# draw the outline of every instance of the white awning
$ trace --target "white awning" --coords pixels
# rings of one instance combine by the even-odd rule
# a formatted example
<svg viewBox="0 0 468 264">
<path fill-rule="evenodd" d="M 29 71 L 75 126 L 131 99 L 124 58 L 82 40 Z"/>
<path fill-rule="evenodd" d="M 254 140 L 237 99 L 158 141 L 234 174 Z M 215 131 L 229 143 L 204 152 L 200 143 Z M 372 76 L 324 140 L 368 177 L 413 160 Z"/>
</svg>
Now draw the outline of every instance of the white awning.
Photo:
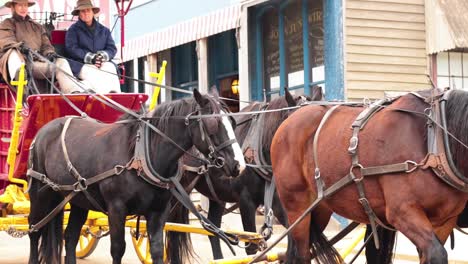
<svg viewBox="0 0 468 264">
<path fill-rule="evenodd" d="M 240 5 L 238 4 L 226 8 L 215 11 L 206 15 L 200 16 L 148 34 L 126 41 L 123 51 L 123 56 L 122 60 L 126 61 L 134 59 L 187 43 L 239 27 L 240 10 Z M 120 55 L 120 47 L 118 44 L 119 52 Z"/>
<path fill-rule="evenodd" d="M 426 45 L 427 53 L 432 54 L 458 48 L 468 48 L 468 0 L 426 0 L 426 32 L 427 38 Z"/>
</svg>

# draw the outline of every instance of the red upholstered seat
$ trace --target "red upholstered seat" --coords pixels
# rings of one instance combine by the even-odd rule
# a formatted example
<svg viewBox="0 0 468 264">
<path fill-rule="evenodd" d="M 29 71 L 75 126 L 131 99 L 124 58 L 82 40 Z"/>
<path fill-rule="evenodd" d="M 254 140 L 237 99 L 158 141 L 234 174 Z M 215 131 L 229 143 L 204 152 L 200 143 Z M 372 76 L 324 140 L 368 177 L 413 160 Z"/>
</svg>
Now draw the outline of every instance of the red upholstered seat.
<svg viewBox="0 0 468 264">
<path fill-rule="evenodd" d="M 54 46 L 57 53 L 58 54 L 62 56 L 64 56 L 66 55 L 65 50 L 65 44 L 66 30 L 53 30 L 51 33 L 51 44 Z"/>
</svg>

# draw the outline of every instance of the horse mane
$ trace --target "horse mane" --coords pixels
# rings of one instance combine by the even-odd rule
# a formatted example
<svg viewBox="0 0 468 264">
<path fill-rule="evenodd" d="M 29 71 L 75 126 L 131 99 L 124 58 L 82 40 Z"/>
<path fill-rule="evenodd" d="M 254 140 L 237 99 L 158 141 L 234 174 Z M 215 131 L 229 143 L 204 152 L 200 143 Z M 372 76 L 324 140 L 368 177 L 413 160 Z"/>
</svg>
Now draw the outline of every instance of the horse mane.
<svg viewBox="0 0 468 264">
<path fill-rule="evenodd" d="M 184 117 L 191 113 L 195 112 L 197 110 L 198 104 L 193 96 L 181 99 L 172 101 L 165 102 L 157 106 L 154 111 L 150 112 L 151 119 L 149 119 L 150 124 L 151 124 L 161 131 L 164 132 L 170 123 L 175 121 L 178 122 L 185 122 L 181 119 L 171 119 L 171 117 Z M 135 148 L 137 131 L 138 131 L 141 122 L 130 122 L 129 124 L 130 134 L 135 136 L 131 141 L 129 148 L 130 153 L 133 153 Z M 207 99 L 211 108 L 215 113 L 219 113 L 220 109 L 227 109 L 227 106 L 223 104 L 214 97 L 210 96 L 204 96 L 205 99 Z M 121 116 L 118 120 L 136 120 L 136 117 L 128 113 Z M 139 111 L 138 114 L 142 114 Z"/>
<path fill-rule="evenodd" d="M 275 133 L 280 124 L 287 118 L 289 111 L 277 111 L 275 112 L 265 113 L 263 128 L 264 131 L 263 136 L 262 149 L 269 153 L 271 145 L 272 140 Z M 287 102 L 284 96 L 276 98 L 269 103 L 267 110 L 272 109 L 279 109 L 283 108 L 288 107 Z"/>
<path fill-rule="evenodd" d="M 464 144 L 468 144 L 468 92 L 459 90 L 453 90 L 450 95 L 447 101 L 446 113 L 447 121 L 447 128 L 450 133 L 457 139 L 464 143 Z M 458 142 L 452 137 L 449 136 L 449 143 L 453 160 L 459 171 L 464 175 L 468 175 L 468 163 L 465 162 L 468 153 L 468 149 Z"/>
</svg>

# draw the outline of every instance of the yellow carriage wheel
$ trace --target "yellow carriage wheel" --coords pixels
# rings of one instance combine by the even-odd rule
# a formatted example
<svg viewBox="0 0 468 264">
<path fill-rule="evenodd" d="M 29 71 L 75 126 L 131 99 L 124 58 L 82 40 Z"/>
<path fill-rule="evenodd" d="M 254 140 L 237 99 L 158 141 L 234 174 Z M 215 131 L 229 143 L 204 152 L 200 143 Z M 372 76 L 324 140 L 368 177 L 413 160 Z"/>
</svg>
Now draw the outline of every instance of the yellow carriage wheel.
<svg viewBox="0 0 468 264">
<path fill-rule="evenodd" d="M 136 237 L 136 229 L 132 227 L 130 230 L 130 233 L 132 238 L 132 242 L 137 255 L 140 260 L 143 264 L 151 264 L 152 262 L 150 251 L 149 240 L 146 231 L 141 232 L 143 231 L 140 230 L 139 235 L 137 240 Z"/>
<path fill-rule="evenodd" d="M 99 241 L 102 234 L 102 230 L 98 230 L 97 232 L 93 232 L 87 230 L 82 232 L 79 238 L 79 239 L 76 250 L 76 257 L 82 259 L 86 258 L 87 257 L 93 253 L 97 246 Z"/>
</svg>

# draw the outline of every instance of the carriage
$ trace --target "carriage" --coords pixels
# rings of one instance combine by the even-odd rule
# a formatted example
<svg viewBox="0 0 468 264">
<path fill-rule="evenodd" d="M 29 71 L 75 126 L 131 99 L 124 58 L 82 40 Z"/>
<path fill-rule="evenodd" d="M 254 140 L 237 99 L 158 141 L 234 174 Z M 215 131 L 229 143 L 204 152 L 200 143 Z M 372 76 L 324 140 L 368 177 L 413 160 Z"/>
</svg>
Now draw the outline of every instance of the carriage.
<svg viewBox="0 0 468 264">
<path fill-rule="evenodd" d="M 0 231 L 5 231 L 13 237 L 20 237 L 28 234 L 30 229 L 27 216 L 30 212 L 30 201 L 27 193 L 29 185 L 25 179 L 28 167 L 28 158 L 33 141 L 37 133 L 44 125 L 53 120 L 64 116 L 75 115 L 87 116 L 105 123 L 115 122 L 122 114 L 119 110 L 126 109 L 137 112 L 145 107 L 148 96 L 144 94 L 109 94 L 105 95 L 89 94 L 75 94 L 71 95 L 53 94 L 39 94 L 31 95 L 22 102 L 23 93 L 24 83 L 18 83 L 18 94 L 5 83 L 0 83 L 0 114 L 1 118 L 0 131 L 0 203 L 2 210 L 2 214 L 0 218 Z M 80 241 L 77 248 L 77 257 L 83 258 L 89 256 L 95 248 L 100 238 L 108 234 L 109 228 L 109 223 L 105 214 L 92 211 L 88 216 L 85 224 L 80 233 Z M 148 240 L 145 221 L 134 220 L 137 217 L 130 217 L 125 223 L 125 227 L 130 227 L 134 246 L 141 261 L 145 263 L 151 263 L 151 257 L 149 253 Z M 175 224 L 168 224 L 164 229 L 182 232 L 188 232 L 213 235 L 202 228 Z M 246 241 L 258 244 L 264 243 L 263 237 L 258 234 L 232 231 L 231 233 L 239 236 L 241 241 Z M 64 31 L 52 31 L 52 42 L 60 52 L 64 36 Z M 65 212 L 63 225 L 67 224 L 69 212 Z M 152 105 L 157 101 L 153 98 Z M 124 3 L 119 8 L 124 8 Z M 38 89 L 44 91 L 48 89 Z"/>
</svg>

